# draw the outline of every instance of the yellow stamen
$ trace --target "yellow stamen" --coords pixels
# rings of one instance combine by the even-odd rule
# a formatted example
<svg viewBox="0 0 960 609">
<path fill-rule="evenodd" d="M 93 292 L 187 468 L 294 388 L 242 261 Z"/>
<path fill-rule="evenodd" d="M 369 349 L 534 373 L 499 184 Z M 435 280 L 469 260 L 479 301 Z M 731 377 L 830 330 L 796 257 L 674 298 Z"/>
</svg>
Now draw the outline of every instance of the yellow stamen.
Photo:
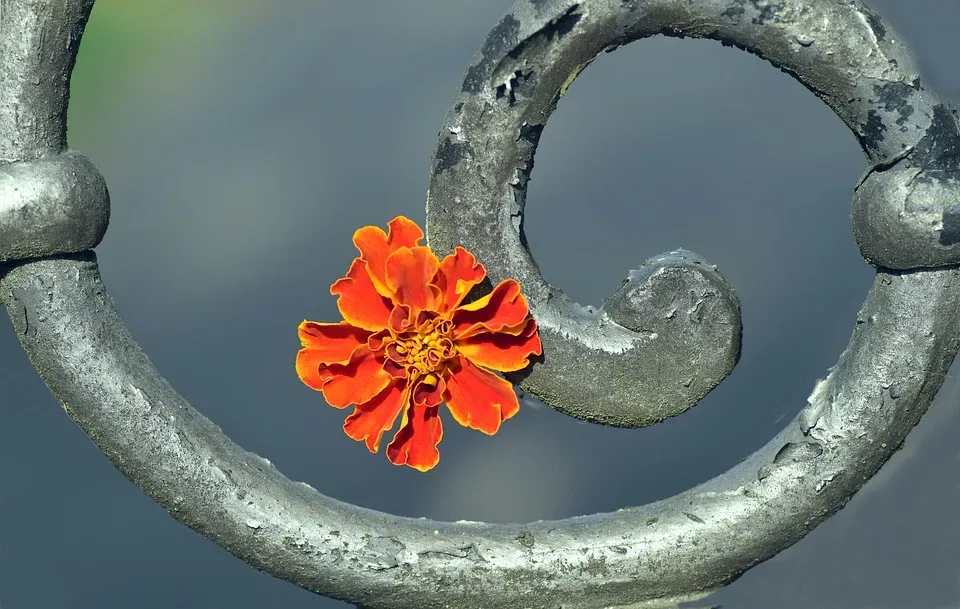
<svg viewBox="0 0 960 609">
<path fill-rule="evenodd" d="M 389 340 L 394 344 L 393 352 L 402 359 L 397 362 L 406 366 L 409 378 L 427 377 L 423 381 L 435 386 L 438 384 L 447 361 L 457 354 L 450 335 L 452 327 L 448 320 L 427 319 L 418 328 L 395 334 Z"/>
</svg>

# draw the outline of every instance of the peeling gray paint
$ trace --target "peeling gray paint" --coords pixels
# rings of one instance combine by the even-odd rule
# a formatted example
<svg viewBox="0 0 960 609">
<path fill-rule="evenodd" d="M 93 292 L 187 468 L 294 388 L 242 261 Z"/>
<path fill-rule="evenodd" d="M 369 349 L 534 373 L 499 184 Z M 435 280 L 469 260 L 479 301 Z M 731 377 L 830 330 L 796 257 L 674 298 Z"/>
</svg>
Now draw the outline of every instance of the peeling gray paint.
<svg viewBox="0 0 960 609">
<path fill-rule="evenodd" d="M 534 124 L 542 128 L 572 79 L 600 53 L 630 41 L 659 34 L 713 38 L 755 53 L 797 78 L 835 110 L 859 140 L 869 160 L 877 166 L 911 148 L 917 163 L 933 168 L 952 158 L 950 125 L 934 92 L 921 88 L 914 61 L 904 46 L 893 44 L 887 28 L 863 3 L 800 2 L 748 0 L 688 3 L 659 0 L 620 3 L 619 7 L 587 2 L 539 2 L 532 13 L 527 3 L 519 2 L 511 14 L 520 24 L 513 47 L 503 49 L 485 87 L 456 96 L 457 112 L 447 117 L 447 125 L 484 154 L 449 165 L 449 145 L 442 140 L 435 161 L 445 169 L 433 174 L 428 197 L 428 239 L 441 253 L 460 243 L 479 254 L 494 281 L 513 276 L 521 282 L 541 326 L 546 356 L 528 371 L 510 376 L 525 389 L 560 411 L 585 420 L 625 426 L 646 425 L 690 408 L 729 373 L 739 354 L 739 340 L 722 344 L 692 338 L 682 350 L 664 334 L 643 336 L 614 319 L 598 319 L 595 312 L 569 300 L 560 289 L 544 282 L 522 233 L 527 184 L 533 167 L 537 141 L 528 141 L 522 134 Z M 925 248 L 940 252 L 908 267 L 937 266 L 954 255 L 942 255 L 941 234 L 926 225 Z M 891 250 L 883 238 L 861 230 L 857 234 L 877 242 L 865 256 L 882 267 L 901 268 L 873 255 L 875 250 Z M 489 44 L 476 57 L 475 64 L 492 62 Z M 909 228 L 896 239 L 914 239 L 915 228 Z M 535 72 L 537 78 L 521 82 L 515 75 Z M 657 317 L 649 311 L 636 311 L 627 317 Z M 725 362 L 709 371 L 703 362 Z M 557 24 L 577 17 L 558 31 Z M 602 385 L 602 393 L 586 389 Z M 727 324 L 725 315 L 713 321 Z"/>
</svg>

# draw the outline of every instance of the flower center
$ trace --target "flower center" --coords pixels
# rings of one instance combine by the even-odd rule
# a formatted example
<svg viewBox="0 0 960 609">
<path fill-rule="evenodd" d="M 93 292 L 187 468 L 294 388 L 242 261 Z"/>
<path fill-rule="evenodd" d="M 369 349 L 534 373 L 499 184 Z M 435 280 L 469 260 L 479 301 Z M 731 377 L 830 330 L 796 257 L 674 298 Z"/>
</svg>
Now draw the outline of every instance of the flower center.
<svg viewBox="0 0 960 609">
<path fill-rule="evenodd" d="M 406 369 L 408 378 L 426 377 L 426 381 L 436 384 L 436 375 L 442 372 L 447 361 L 456 356 L 456 349 L 451 338 L 452 321 L 436 318 L 424 320 L 416 329 L 396 334 L 394 339 L 386 347 L 386 355 L 392 360 Z"/>
</svg>

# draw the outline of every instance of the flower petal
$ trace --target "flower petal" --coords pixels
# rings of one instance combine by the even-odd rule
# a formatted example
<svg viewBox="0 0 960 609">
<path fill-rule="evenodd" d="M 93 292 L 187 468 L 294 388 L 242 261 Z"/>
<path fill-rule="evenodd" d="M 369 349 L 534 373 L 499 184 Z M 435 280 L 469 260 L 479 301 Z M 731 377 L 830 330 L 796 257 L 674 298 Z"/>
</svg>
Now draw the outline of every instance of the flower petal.
<svg viewBox="0 0 960 609">
<path fill-rule="evenodd" d="M 411 330 L 415 328 L 416 316 L 410 306 L 403 304 L 396 304 L 392 310 L 388 320 L 387 327 L 392 331 L 397 334 Z"/>
<path fill-rule="evenodd" d="M 446 379 L 447 394 L 445 398 L 448 408 L 456 421 L 462 425 L 492 435 L 498 431 L 501 422 L 515 415 L 519 409 L 519 402 L 509 382 L 492 373 L 475 366 L 469 361 L 461 357 L 459 361 L 459 369 L 454 369 Z"/>
<path fill-rule="evenodd" d="M 359 229 L 354 233 L 353 240 L 369 270 L 372 281 L 377 290 L 385 297 L 391 297 L 392 293 L 387 285 L 386 278 L 386 261 L 392 253 L 401 247 L 411 247 L 419 245 L 420 240 L 424 237 L 424 233 L 414 222 L 403 216 L 398 216 L 388 223 L 388 233 L 375 226 L 367 226 Z"/>
<path fill-rule="evenodd" d="M 322 386 L 331 376 L 324 359 L 322 352 L 313 349 L 303 348 L 298 353 L 296 359 L 296 372 L 301 381 L 310 388 L 318 391 L 322 390 Z"/>
<path fill-rule="evenodd" d="M 349 361 L 354 350 L 367 342 L 371 332 L 345 322 L 335 323 L 321 323 L 304 320 L 298 328 L 298 334 L 303 347 L 318 352 L 319 361 L 328 364 L 336 363 L 345 364 Z"/>
<path fill-rule="evenodd" d="M 432 373 L 422 377 L 414 384 L 411 396 L 413 404 L 419 407 L 424 406 L 430 407 L 435 406 L 439 406 L 443 401 L 442 397 L 445 390 L 445 383 L 444 379 Z"/>
<path fill-rule="evenodd" d="M 367 402 L 379 393 L 389 384 L 394 377 L 383 369 L 382 362 L 366 347 L 359 347 L 350 362 L 344 365 L 334 364 L 327 367 L 330 377 L 323 384 L 321 389 L 327 402 L 333 407 L 342 408 L 352 403 L 359 404 Z"/>
<path fill-rule="evenodd" d="M 486 276 L 485 267 L 477 261 L 471 253 L 461 246 L 457 246 L 453 254 L 448 255 L 440 263 L 434 283 L 439 287 L 442 293 L 442 300 L 439 304 L 438 311 L 443 313 L 459 306 L 463 299 L 475 285 L 479 284 Z"/>
<path fill-rule="evenodd" d="M 537 331 L 536 321 L 530 317 L 523 325 L 523 329 L 518 334 L 482 332 L 455 343 L 457 351 L 474 364 L 502 372 L 511 372 L 523 369 L 529 365 L 529 357 L 542 354 L 542 346 Z"/>
<path fill-rule="evenodd" d="M 376 331 L 386 327 L 392 307 L 392 303 L 377 292 L 367 271 L 365 264 L 360 258 L 355 258 L 346 276 L 333 284 L 330 289 L 331 294 L 339 295 L 337 306 L 346 321 L 353 325 L 367 330 Z"/>
<path fill-rule="evenodd" d="M 350 437 L 359 441 L 364 441 L 370 452 L 377 452 L 379 447 L 382 434 L 393 426 L 400 412 L 410 404 L 410 394 L 405 381 L 391 383 L 381 392 L 365 403 L 356 405 L 354 411 L 346 420 L 343 426 L 345 433 Z"/>
<path fill-rule="evenodd" d="M 394 296 L 394 301 L 399 304 L 406 304 L 411 308 L 413 317 L 424 309 L 432 309 L 440 296 L 439 289 L 430 283 L 437 271 L 439 263 L 436 257 L 428 247 L 419 246 L 415 247 L 402 247 L 393 252 L 386 262 L 386 281 Z"/>
<path fill-rule="evenodd" d="M 321 390 L 323 385 L 331 376 L 328 366 L 332 364 L 345 364 L 349 362 L 356 349 L 365 343 L 370 332 L 346 323 L 332 324 L 311 322 L 304 320 L 297 329 L 303 349 L 298 352 L 296 360 L 296 369 L 298 377 L 309 387 L 316 390 Z"/>
<path fill-rule="evenodd" d="M 386 451 L 388 459 L 396 465 L 408 465 L 420 471 L 426 471 L 436 466 L 439 461 L 439 453 L 437 446 L 442 438 L 442 425 L 439 415 L 439 407 L 411 406 L 404 415 L 400 429 L 387 447 Z"/>
<path fill-rule="evenodd" d="M 520 284 L 512 279 L 506 279 L 496 286 L 491 293 L 473 302 L 460 306 L 453 313 L 454 335 L 458 340 L 467 338 L 479 332 L 498 332 L 518 325 L 524 321 L 529 312 L 527 303 L 521 292 Z"/>
</svg>

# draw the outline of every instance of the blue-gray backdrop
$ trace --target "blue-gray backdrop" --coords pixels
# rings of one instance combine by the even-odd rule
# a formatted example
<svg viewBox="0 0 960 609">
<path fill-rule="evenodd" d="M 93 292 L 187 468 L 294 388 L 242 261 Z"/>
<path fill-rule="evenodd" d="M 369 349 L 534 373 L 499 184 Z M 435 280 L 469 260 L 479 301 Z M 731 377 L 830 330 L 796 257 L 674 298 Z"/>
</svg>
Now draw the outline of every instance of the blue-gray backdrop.
<svg viewBox="0 0 960 609">
<path fill-rule="evenodd" d="M 203 43 L 205 30 L 165 39 L 135 83 L 111 82 L 126 100 L 92 124 L 74 124 L 70 142 L 98 163 L 110 186 L 114 208 L 111 228 L 98 250 L 105 281 L 128 325 L 169 382 L 240 444 L 272 460 L 283 472 L 342 500 L 403 515 L 498 521 L 553 519 L 644 503 L 676 493 L 725 470 L 762 445 L 793 416 L 845 346 L 873 274 L 856 249 L 847 218 L 852 188 L 866 164 L 855 141 L 830 110 L 789 77 L 747 54 L 706 40 L 645 40 L 599 58 L 572 86 L 543 135 L 530 190 L 526 225 L 532 249 L 546 277 L 580 302 L 598 304 L 641 259 L 682 245 L 717 263 L 742 298 L 744 355 L 733 375 L 691 412 L 650 429 L 621 430 L 580 423 L 547 409 L 525 408 L 493 438 L 447 423 L 439 468 L 427 474 L 395 466 L 343 436 L 343 415 L 299 383 L 292 369 L 301 319 L 334 320 L 338 314 L 328 286 L 349 267 L 353 229 L 404 214 L 422 223 L 429 162 L 439 126 L 465 67 L 510 0 L 282 1 L 237 24 L 215 42 Z M 3 609 L 196 609 L 331 608 L 343 606 L 257 572 L 181 525 L 121 476 L 58 406 L 27 362 L 8 323 L 0 323 L 3 406 L 0 422 L 0 602 Z M 950 378 L 932 409 L 893 460 L 846 508 L 795 546 L 752 570 L 711 599 L 729 609 L 947 608 L 960 606 L 960 471 L 958 384 Z M 957 0 L 875 0 L 871 3 L 916 49 L 926 80 L 956 101 L 960 96 Z"/>
</svg>

